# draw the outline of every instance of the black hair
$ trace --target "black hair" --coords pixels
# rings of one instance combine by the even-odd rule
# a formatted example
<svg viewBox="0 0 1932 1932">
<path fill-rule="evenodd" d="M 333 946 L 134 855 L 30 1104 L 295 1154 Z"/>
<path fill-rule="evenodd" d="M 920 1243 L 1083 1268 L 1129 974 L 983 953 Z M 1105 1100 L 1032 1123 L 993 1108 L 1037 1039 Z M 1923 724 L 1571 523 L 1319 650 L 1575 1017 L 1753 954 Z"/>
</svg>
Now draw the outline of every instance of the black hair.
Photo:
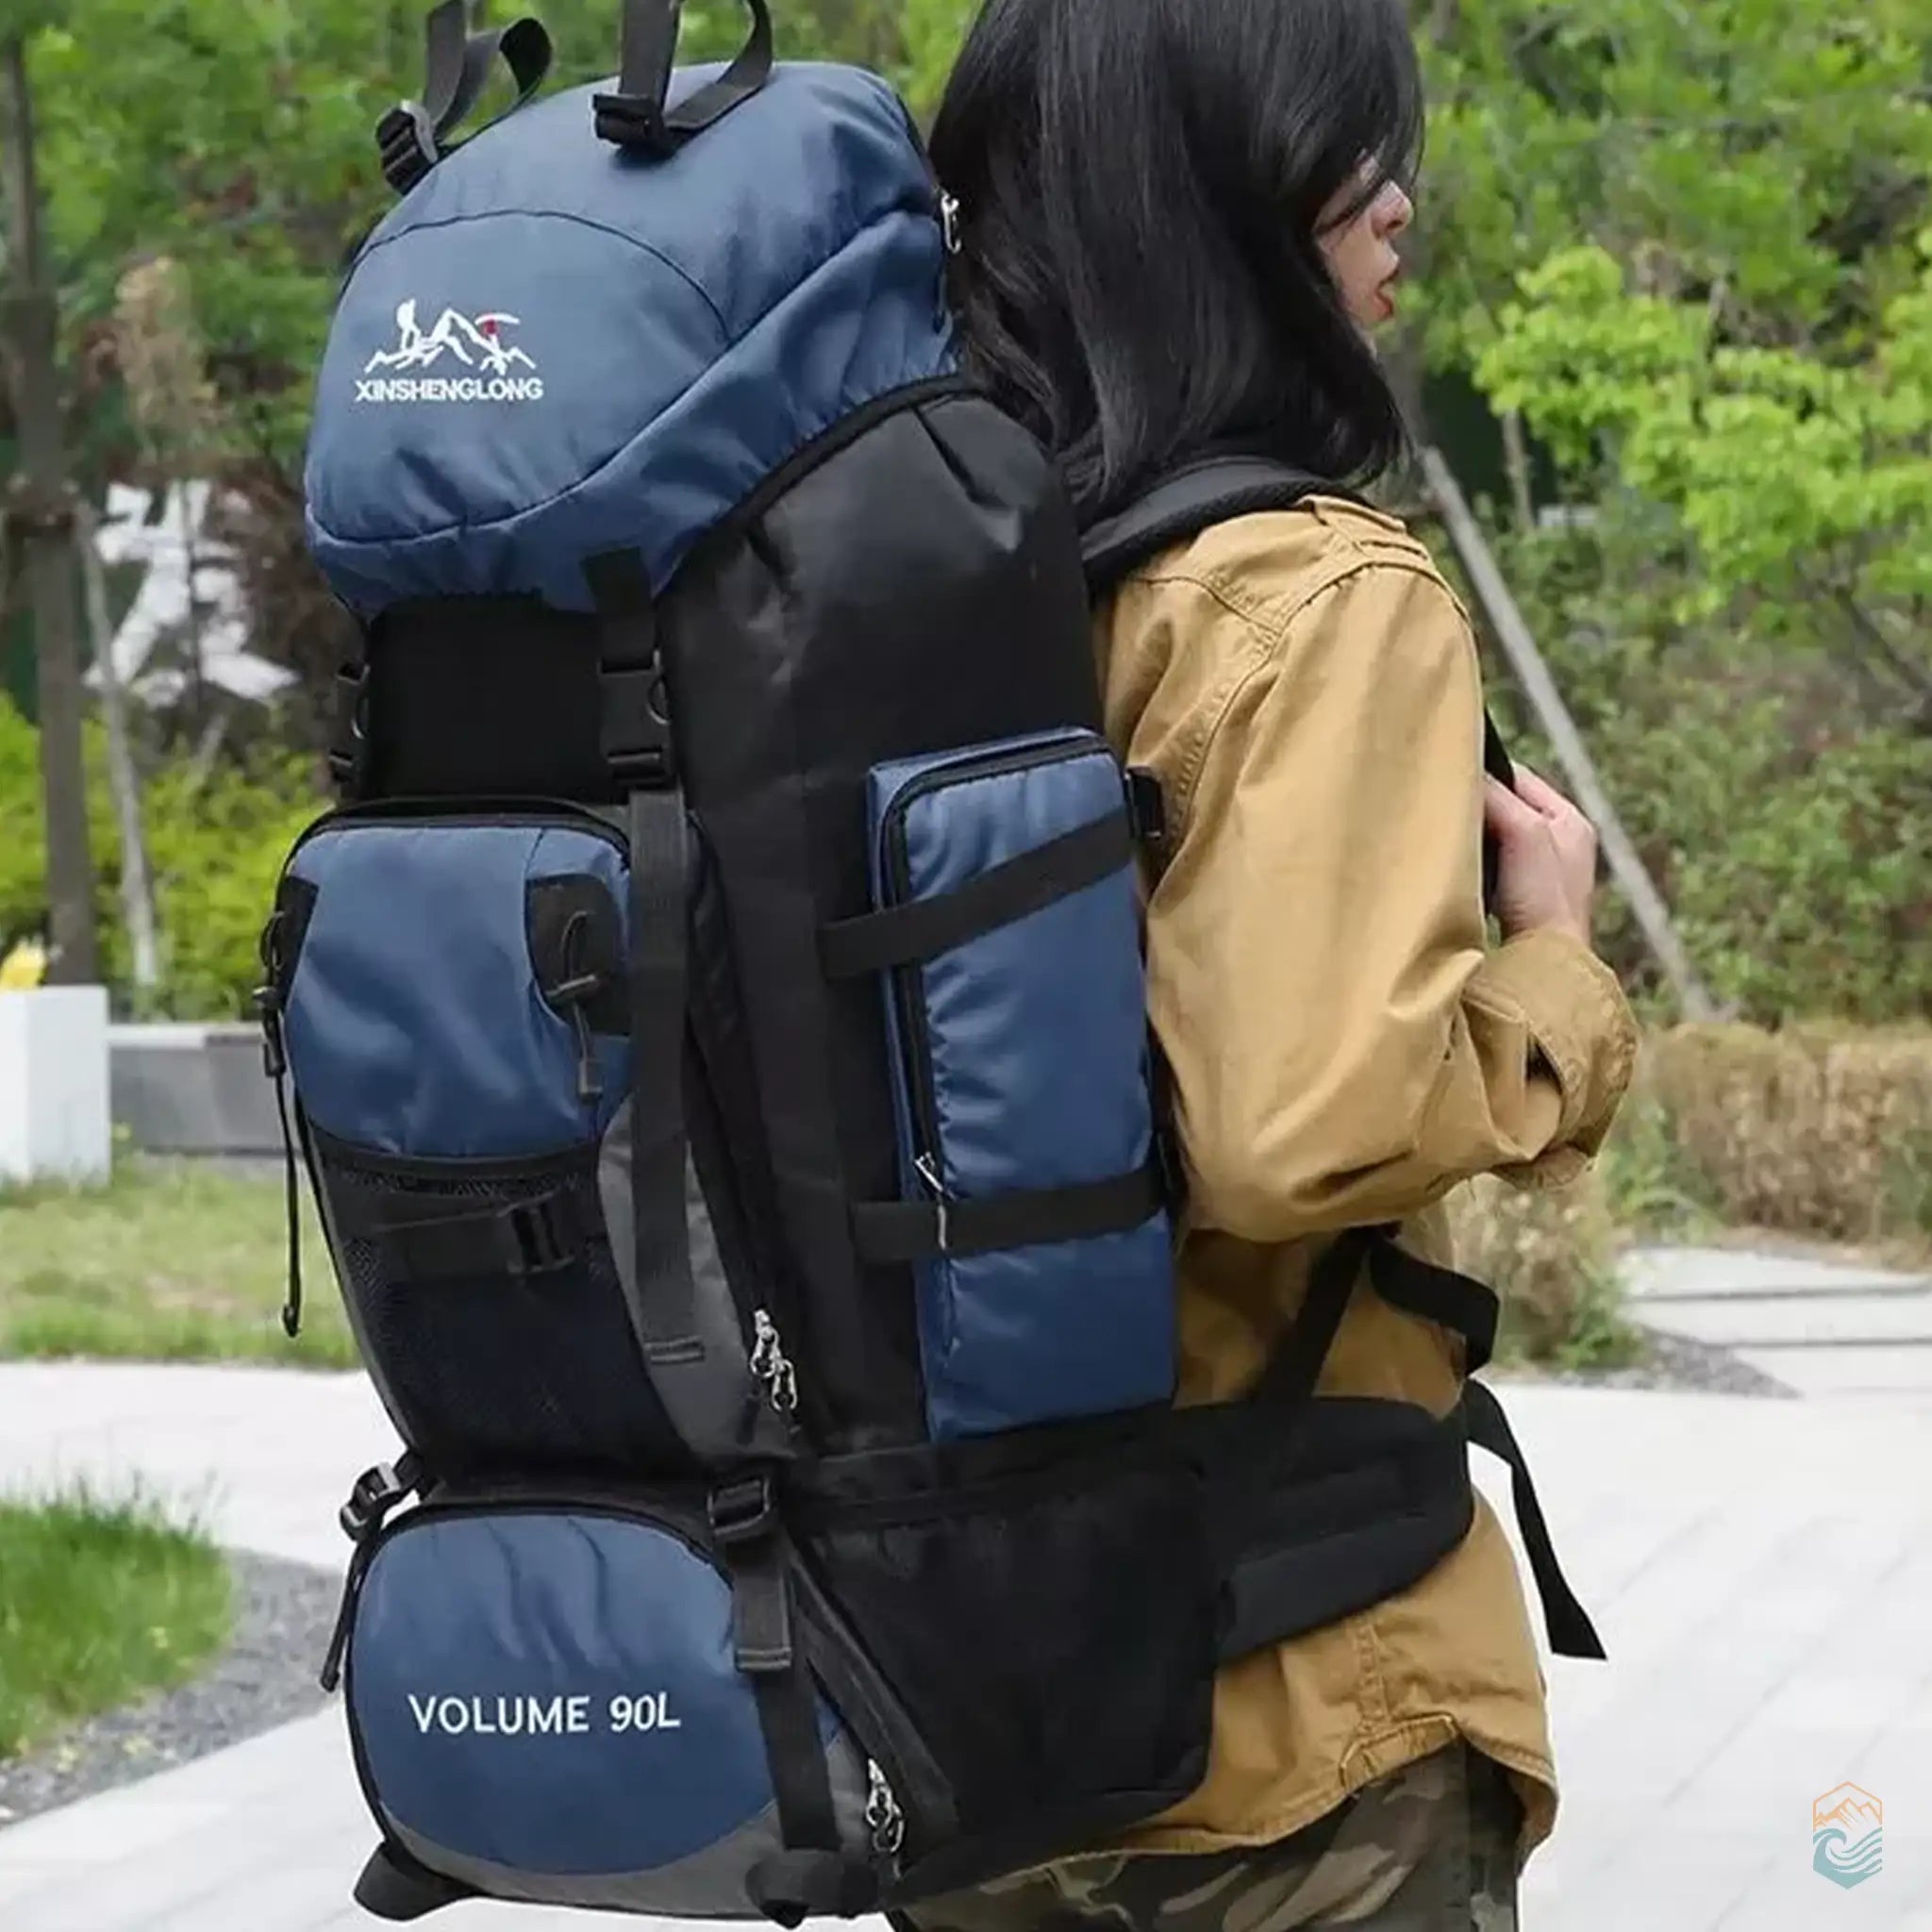
<svg viewBox="0 0 1932 1932">
<path fill-rule="evenodd" d="M 961 207 L 962 242 L 954 283 L 968 369 L 1058 457 L 1083 518 L 1102 515 L 1174 463 L 1219 445 L 1266 451 L 1338 483 L 1362 484 L 1390 467 L 1406 444 L 1400 408 L 1375 356 L 1349 317 L 1320 246 L 1324 211 L 1357 182 L 1341 219 L 1354 220 L 1392 177 L 1408 187 L 1420 163 L 1423 91 L 1404 0 L 987 0 L 956 65 L 931 135 L 934 168 Z"/>
</svg>

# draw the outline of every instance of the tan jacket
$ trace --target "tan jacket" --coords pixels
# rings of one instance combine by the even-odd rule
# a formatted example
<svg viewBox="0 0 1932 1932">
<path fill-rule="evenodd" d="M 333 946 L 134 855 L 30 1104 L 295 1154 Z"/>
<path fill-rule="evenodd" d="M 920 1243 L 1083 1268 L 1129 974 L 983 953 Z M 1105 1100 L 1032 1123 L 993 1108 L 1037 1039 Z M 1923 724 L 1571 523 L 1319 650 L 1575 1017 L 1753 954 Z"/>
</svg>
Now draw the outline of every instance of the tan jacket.
<svg viewBox="0 0 1932 1932">
<path fill-rule="evenodd" d="M 1477 655 L 1468 617 L 1424 549 L 1393 519 L 1326 497 L 1293 511 L 1243 517 L 1209 531 L 1130 576 L 1098 623 L 1108 730 L 1118 750 L 1162 777 L 1174 844 L 1148 904 L 1153 1022 L 1170 1060 L 1191 1199 L 1181 1251 L 1182 1401 L 1226 1400 L 1250 1384 L 1300 1298 L 1311 1256 L 1341 1226 L 1401 1220 L 1405 1245 L 1438 1261 L 1450 1259 L 1442 1198 L 1463 1178 L 1492 1170 L 1530 1187 L 1574 1178 L 1601 1141 L 1632 1070 L 1636 1031 L 1616 978 L 1578 942 L 1541 932 L 1488 950 L 1481 903 L 1482 708 Z M 1511 1770 L 1525 1802 L 1524 1856 L 1551 1829 L 1557 1802 L 1541 1671 L 1511 1550 L 1481 1498 L 1462 1546 L 1413 1588 L 1366 1612 L 1233 1665 L 1220 1682 L 1210 1774 L 1186 1803 L 1127 1841 L 1133 1849 L 1192 1852 L 1271 1841 L 1316 1820 L 1361 1785 L 1461 1736 Z M 1460 1357 L 1446 1333 L 1357 1291 L 1324 1375 L 1324 1391 L 1407 1398 L 1444 1414 L 1457 1399 Z"/>
</svg>

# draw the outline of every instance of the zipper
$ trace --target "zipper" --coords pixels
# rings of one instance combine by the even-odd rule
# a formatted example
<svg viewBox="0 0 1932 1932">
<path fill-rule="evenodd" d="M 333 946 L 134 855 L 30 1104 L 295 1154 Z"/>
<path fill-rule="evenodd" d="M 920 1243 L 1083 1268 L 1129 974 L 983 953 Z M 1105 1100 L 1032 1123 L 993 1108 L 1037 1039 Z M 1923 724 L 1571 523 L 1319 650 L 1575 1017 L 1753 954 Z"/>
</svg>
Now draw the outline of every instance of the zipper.
<svg viewBox="0 0 1932 1932">
<path fill-rule="evenodd" d="M 887 1774 L 875 1759 L 867 1757 L 868 1791 L 864 1816 L 871 1834 L 871 1843 L 875 1854 L 895 1865 L 906 1836 L 906 1819 L 895 1791 Z"/>
<path fill-rule="evenodd" d="M 1060 734 L 1000 752 L 968 751 L 914 777 L 898 791 L 886 812 L 881 829 L 886 874 L 895 906 L 908 903 L 913 897 L 905 824 L 909 808 L 921 798 L 958 783 L 1008 775 L 1107 751 L 1102 741 L 1085 731 Z M 946 1246 L 948 1211 L 953 1200 L 946 1185 L 934 1091 L 933 1058 L 921 987 L 921 965 L 896 968 L 891 974 L 891 993 L 898 1021 L 904 1075 L 913 1131 L 912 1169 L 935 1200 L 939 1212 L 940 1247 Z"/>
<path fill-rule="evenodd" d="M 763 1307 L 753 1309 L 754 1342 L 749 1360 L 750 1371 L 762 1386 L 771 1407 L 789 1422 L 798 1407 L 799 1397 L 795 1369 L 784 1349 L 780 1334 L 769 1312 Z"/>
</svg>

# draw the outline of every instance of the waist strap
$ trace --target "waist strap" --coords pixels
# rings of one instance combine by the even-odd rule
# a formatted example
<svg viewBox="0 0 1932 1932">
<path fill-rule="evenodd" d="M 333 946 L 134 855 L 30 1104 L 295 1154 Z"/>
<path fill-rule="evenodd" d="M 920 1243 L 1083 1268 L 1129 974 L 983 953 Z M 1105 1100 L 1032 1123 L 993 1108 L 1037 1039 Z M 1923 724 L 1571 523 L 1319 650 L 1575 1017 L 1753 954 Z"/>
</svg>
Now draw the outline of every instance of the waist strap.
<svg viewBox="0 0 1932 1932">
<path fill-rule="evenodd" d="M 1347 1231 L 1318 1259 L 1301 1309 L 1254 1391 L 1243 1402 L 1177 1415 L 1177 1426 L 1209 1457 L 1214 1488 L 1226 1499 L 1221 1539 L 1229 1602 L 1223 1655 L 1232 1657 L 1318 1626 L 1413 1583 L 1463 1539 L 1473 1509 L 1466 1449 L 1479 1446 L 1508 1464 L 1520 1532 L 1542 1605 L 1550 1645 L 1557 1655 L 1599 1659 L 1607 1655 L 1598 1634 L 1562 1574 L 1526 1461 L 1491 1389 L 1469 1379 L 1457 1407 L 1439 1423 L 1415 1405 L 1314 1396 L 1315 1385 L 1357 1280 L 1365 1274 L 1382 1300 L 1459 1335 L 1471 1375 L 1490 1361 L 1496 1330 L 1496 1298 L 1480 1283 L 1411 1256 L 1380 1228 Z M 1344 1410 L 1352 1417 L 1345 1435 L 1337 1433 Z"/>
</svg>

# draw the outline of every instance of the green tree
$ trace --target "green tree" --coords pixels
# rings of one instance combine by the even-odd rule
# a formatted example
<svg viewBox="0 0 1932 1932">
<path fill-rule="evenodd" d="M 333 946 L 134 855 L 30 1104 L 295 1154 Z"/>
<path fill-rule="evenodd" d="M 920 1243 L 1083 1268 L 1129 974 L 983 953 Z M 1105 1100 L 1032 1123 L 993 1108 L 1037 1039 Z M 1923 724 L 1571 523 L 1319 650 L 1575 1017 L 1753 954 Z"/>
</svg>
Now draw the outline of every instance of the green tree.
<svg viewBox="0 0 1932 1932">
<path fill-rule="evenodd" d="M 1593 0 L 1589 8 L 1532 0 L 1441 0 L 1424 15 L 1435 103 L 1424 209 L 1430 230 L 1424 327 L 1432 361 L 1470 367 L 1498 409 L 1522 412 L 1556 458 L 1564 494 L 1605 507 L 1663 506 L 1691 567 L 1671 591 L 1682 616 L 1735 619 L 1754 640 L 1824 647 L 1867 691 L 1874 717 L 1913 714 L 1932 730 L 1932 656 L 1925 636 L 1932 558 L 1932 231 L 1925 228 L 1932 161 L 1932 15 L 1919 0 L 1873 0 L 1854 10 L 1829 0 Z"/>
</svg>

